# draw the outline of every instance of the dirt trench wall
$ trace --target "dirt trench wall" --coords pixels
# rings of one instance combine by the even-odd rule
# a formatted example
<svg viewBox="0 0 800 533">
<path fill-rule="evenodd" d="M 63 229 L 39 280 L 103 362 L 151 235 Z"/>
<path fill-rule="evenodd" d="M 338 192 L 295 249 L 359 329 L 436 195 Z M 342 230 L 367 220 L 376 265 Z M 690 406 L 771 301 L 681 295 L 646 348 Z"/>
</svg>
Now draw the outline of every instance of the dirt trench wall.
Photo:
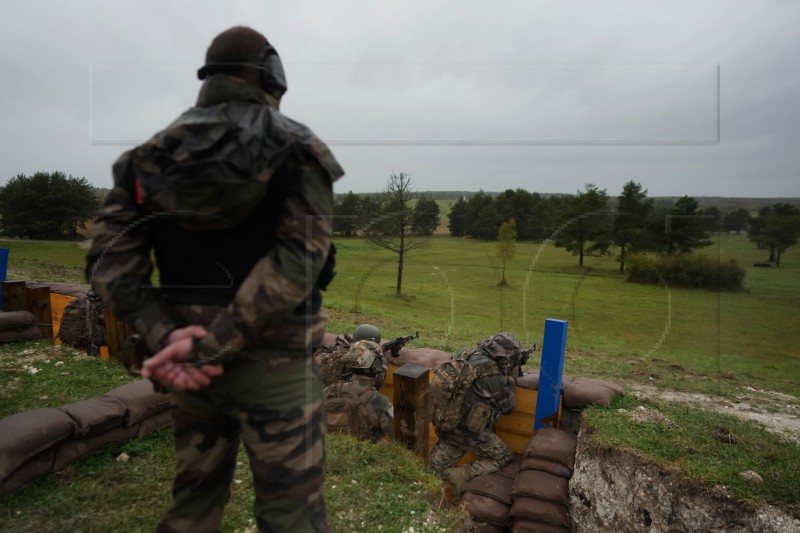
<svg viewBox="0 0 800 533">
<path fill-rule="evenodd" d="M 679 532 L 712 531 L 723 533 L 743 532 L 776 533 L 800 533 L 800 521 L 773 506 L 765 506 L 753 511 L 737 502 L 720 487 L 709 490 L 685 482 L 633 452 L 600 448 L 590 443 L 585 431 L 581 429 L 576 455 L 575 469 L 570 482 L 570 511 L 573 533 L 595 533 L 599 531 L 630 532 Z"/>
</svg>

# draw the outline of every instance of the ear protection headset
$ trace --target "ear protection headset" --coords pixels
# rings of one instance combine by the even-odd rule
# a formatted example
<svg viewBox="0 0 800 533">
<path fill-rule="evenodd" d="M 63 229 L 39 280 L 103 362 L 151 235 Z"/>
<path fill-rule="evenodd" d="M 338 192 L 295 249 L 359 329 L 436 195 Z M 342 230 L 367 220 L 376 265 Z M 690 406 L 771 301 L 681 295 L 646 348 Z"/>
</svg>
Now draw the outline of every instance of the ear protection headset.
<svg viewBox="0 0 800 533">
<path fill-rule="evenodd" d="M 287 91 L 287 84 L 284 70 L 281 61 L 277 52 L 271 45 L 267 44 L 264 49 L 257 64 L 242 61 L 236 62 L 213 62 L 207 63 L 197 71 L 198 79 L 203 80 L 208 76 L 214 74 L 235 71 L 243 67 L 248 68 L 254 68 L 260 71 L 259 83 L 262 90 L 279 99 Z"/>
</svg>

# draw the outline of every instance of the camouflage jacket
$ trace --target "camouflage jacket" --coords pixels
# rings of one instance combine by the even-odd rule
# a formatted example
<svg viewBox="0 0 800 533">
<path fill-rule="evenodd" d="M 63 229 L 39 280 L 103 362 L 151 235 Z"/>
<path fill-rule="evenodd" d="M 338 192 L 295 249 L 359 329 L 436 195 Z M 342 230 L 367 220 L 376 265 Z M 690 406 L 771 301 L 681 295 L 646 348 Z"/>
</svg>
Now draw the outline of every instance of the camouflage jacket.
<svg viewBox="0 0 800 533">
<path fill-rule="evenodd" d="M 323 396 L 326 401 L 340 396 L 347 396 L 358 399 L 363 391 L 372 389 L 373 393 L 367 397 L 366 408 L 369 418 L 369 425 L 372 431 L 372 440 L 378 440 L 385 436 L 394 438 L 394 425 L 393 406 L 387 397 L 374 388 L 372 378 L 367 376 L 354 375 L 351 381 L 343 382 L 339 391 L 339 382 L 328 386 L 323 390 Z"/>
<path fill-rule="evenodd" d="M 151 352 L 162 348 L 171 330 L 195 322 L 206 326 L 209 334 L 196 342 L 190 357 L 212 359 L 249 348 L 271 348 L 301 350 L 321 344 L 327 315 L 319 305 L 307 305 L 329 254 L 332 232 L 333 197 L 332 183 L 344 173 L 328 149 L 311 131 L 281 114 L 263 92 L 230 75 L 216 74 L 205 80 L 196 105 L 136 149 L 125 153 L 113 164 L 114 186 L 106 198 L 93 227 L 93 243 L 87 257 L 87 279 L 118 318 L 131 325 L 144 338 Z M 235 235 L 248 218 L 258 217 L 269 208 L 274 230 L 268 237 L 250 231 L 263 249 L 246 246 L 233 247 L 230 255 L 247 255 L 241 280 L 230 284 L 230 300 L 217 305 L 189 301 L 179 306 L 165 298 L 164 269 L 159 258 L 181 243 L 163 236 L 163 228 L 203 243 L 205 238 L 225 246 L 220 231 Z M 191 279 L 196 265 L 189 258 L 177 266 L 174 252 L 170 271 L 188 275 L 186 287 L 214 285 L 213 279 Z M 153 251 L 162 276 L 160 289 L 151 285 Z M 213 246 L 200 246 L 207 262 L 225 262 L 225 258 L 214 257 Z"/>
<path fill-rule="evenodd" d="M 486 429 L 493 429 L 500 415 L 511 413 L 516 406 L 515 395 L 515 386 L 502 372 L 476 379 L 465 394 L 461 410 L 462 423 L 473 404 L 480 402 L 489 406 L 493 412 L 486 425 Z M 493 361 L 483 354 L 477 353 L 469 357 L 470 364 L 479 367 L 485 365 L 496 365 Z"/>
<path fill-rule="evenodd" d="M 342 374 L 343 368 L 342 357 L 349 352 L 351 345 L 350 341 L 344 336 L 337 336 L 335 344 L 321 347 L 314 353 L 314 359 L 320 370 L 322 386 L 325 387 L 336 383 L 342 379 Z"/>
</svg>

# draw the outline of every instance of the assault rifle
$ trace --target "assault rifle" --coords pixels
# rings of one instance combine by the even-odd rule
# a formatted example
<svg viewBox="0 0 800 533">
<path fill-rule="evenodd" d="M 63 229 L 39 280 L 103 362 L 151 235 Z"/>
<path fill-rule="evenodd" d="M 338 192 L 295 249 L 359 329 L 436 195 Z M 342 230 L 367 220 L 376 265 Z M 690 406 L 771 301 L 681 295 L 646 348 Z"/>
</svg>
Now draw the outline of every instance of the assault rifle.
<svg viewBox="0 0 800 533">
<path fill-rule="evenodd" d="M 527 362 L 530 357 L 530 354 L 536 350 L 536 344 L 533 344 L 530 348 L 520 351 L 520 355 L 518 361 L 516 365 L 518 369 L 518 376 L 521 377 L 523 376 L 523 367 Z"/>
<path fill-rule="evenodd" d="M 391 351 L 392 357 L 396 358 L 399 356 L 399 352 L 404 346 L 408 341 L 415 339 L 419 337 L 419 333 L 418 331 L 413 335 L 401 336 L 387 342 L 382 345 L 382 352 Z"/>
</svg>

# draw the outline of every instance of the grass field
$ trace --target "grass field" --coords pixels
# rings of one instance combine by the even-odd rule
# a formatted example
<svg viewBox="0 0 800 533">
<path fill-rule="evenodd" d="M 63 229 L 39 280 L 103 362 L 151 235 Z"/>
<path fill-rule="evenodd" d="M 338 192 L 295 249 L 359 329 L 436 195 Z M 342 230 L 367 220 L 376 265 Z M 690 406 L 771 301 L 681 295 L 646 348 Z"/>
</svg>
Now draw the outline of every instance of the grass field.
<svg viewBox="0 0 800 533">
<path fill-rule="evenodd" d="M 425 248 L 413 251 L 406 258 L 401 299 L 394 298 L 398 256 L 359 239 L 337 239 L 337 275 L 325 297 L 332 316 L 329 332 L 351 331 L 361 321 L 372 321 L 383 328 L 385 338 L 419 330 L 422 336 L 415 344 L 453 351 L 503 329 L 513 332 L 526 344 L 540 343 L 545 318 L 568 320 L 568 354 L 565 369 L 566 373 L 622 379 L 647 379 L 675 389 L 723 393 L 730 384 L 745 384 L 793 394 L 800 386 L 800 248 L 791 248 L 783 257 L 781 268 L 756 268 L 751 265 L 766 258 L 744 235 L 720 235 L 713 245 L 697 252 L 725 261 L 735 258 L 747 271 L 745 292 L 721 292 L 638 285 L 624 282 L 613 257 L 588 257 L 580 270 L 574 256 L 547 243 L 518 243 L 517 254 L 507 268 L 508 287 L 498 287 L 501 266 L 495 254 L 495 243 L 448 237 L 432 237 Z M 1 241 L 10 251 L 9 278 L 82 282 L 85 250 L 74 242 Z"/>
<path fill-rule="evenodd" d="M 746 291 L 730 293 L 625 284 L 612 258 L 587 258 L 585 269 L 577 269 L 577 258 L 548 244 L 519 243 L 517 254 L 506 272 L 510 287 L 499 288 L 500 266 L 494 254 L 494 243 L 443 237 L 430 238 L 429 246 L 407 255 L 402 298 L 395 298 L 396 257 L 359 239 L 338 239 L 338 274 L 325 297 L 331 313 L 330 332 L 351 331 L 357 323 L 368 321 L 380 326 L 386 338 L 417 331 L 421 334 L 412 344 L 453 351 L 501 330 L 513 331 L 525 344 L 540 343 L 545 318 L 568 320 L 566 374 L 603 377 L 623 383 L 642 382 L 667 389 L 703 392 L 731 398 L 747 386 L 795 395 L 800 388 L 800 320 L 800 248 L 789 249 L 778 269 L 761 269 L 750 266 L 766 257 L 743 236 L 722 236 L 702 253 L 725 260 L 735 258 L 747 270 Z M 584 414 L 600 441 L 610 445 L 636 447 L 659 463 L 673 466 L 699 482 L 730 485 L 742 499 L 756 503 L 767 501 L 795 508 L 800 498 L 796 465 L 800 462 L 800 448 L 767 434 L 754 423 L 734 421 L 691 410 L 624 397 L 609 410 L 592 408 Z M 163 433 L 111 448 L 0 502 L 0 530 L 149 531 L 169 498 L 169 485 L 174 466 L 168 433 Z M 383 531 L 450 531 L 460 518 L 437 504 L 438 487 L 403 450 L 330 439 L 326 497 L 335 531 L 375 531 L 371 526 L 385 519 L 386 509 L 401 509 Z M 55 354 L 49 348 L 25 346 L 0 350 L 1 415 L 35 407 L 56 405 L 100 394 L 128 379 L 118 367 L 69 352 Z M 81 282 L 85 251 L 75 242 L 38 242 L 6 240 L 1 243 L 10 249 L 9 278 Z M 652 427 L 635 432 L 614 413 L 616 408 L 632 409 L 639 405 L 658 406 L 674 420 L 682 431 Z M 252 531 L 247 469 L 243 468 L 226 516 L 225 531 Z M 32 376 L 14 369 L 27 350 L 64 358 L 65 367 Z M 741 453 L 718 455 L 715 442 L 708 440 L 709 425 L 729 427 L 741 443 Z M 736 473 L 746 467 L 765 468 L 772 482 L 756 490 L 737 482 Z M 133 459 L 123 465 L 113 459 L 124 450 Z M 392 474 L 395 463 L 403 465 L 401 476 Z M 72 378 L 60 375 L 67 366 Z M 360 504 L 369 509 L 354 513 Z M 536 353 L 530 363 L 538 366 Z"/>
<path fill-rule="evenodd" d="M 702 390 L 722 389 L 731 379 L 790 393 L 800 389 L 800 356 L 795 348 L 800 341 L 800 253 L 790 248 L 780 269 L 763 269 L 750 266 L 765 256 L 743 236 L 727 235 L 700 252 L 725 261 L 734 257 L 747 270 L 746 291 L 733 293 L 626 284 L 613 257 L 587 258 L 581 271 L 574 256 L 547 244 L 519 243 L 517 254 L 506 272 L 510 287 L 499 288 L 500 266 L 494 252 L 495 243 L 451 238 L 431 238 L 427 248 L 414 251 L 406 257 L 402 299 L 395 298 L 396 256 L 358 239 L 337 241 L 339 274 L 325 297 L 334 317 L 330 331 L 347 331 L 362 320 L 378 321 L 386 337 L 421 330 L 419 345 L 453 350 L 502 330 L 513 331 L 525 344 L 540 343 L 545 318 L 568 320 L 568 356 L 565 371 L 572 374 L 620 377 L 655 374 L 670 386 Z"/>
</svg>

